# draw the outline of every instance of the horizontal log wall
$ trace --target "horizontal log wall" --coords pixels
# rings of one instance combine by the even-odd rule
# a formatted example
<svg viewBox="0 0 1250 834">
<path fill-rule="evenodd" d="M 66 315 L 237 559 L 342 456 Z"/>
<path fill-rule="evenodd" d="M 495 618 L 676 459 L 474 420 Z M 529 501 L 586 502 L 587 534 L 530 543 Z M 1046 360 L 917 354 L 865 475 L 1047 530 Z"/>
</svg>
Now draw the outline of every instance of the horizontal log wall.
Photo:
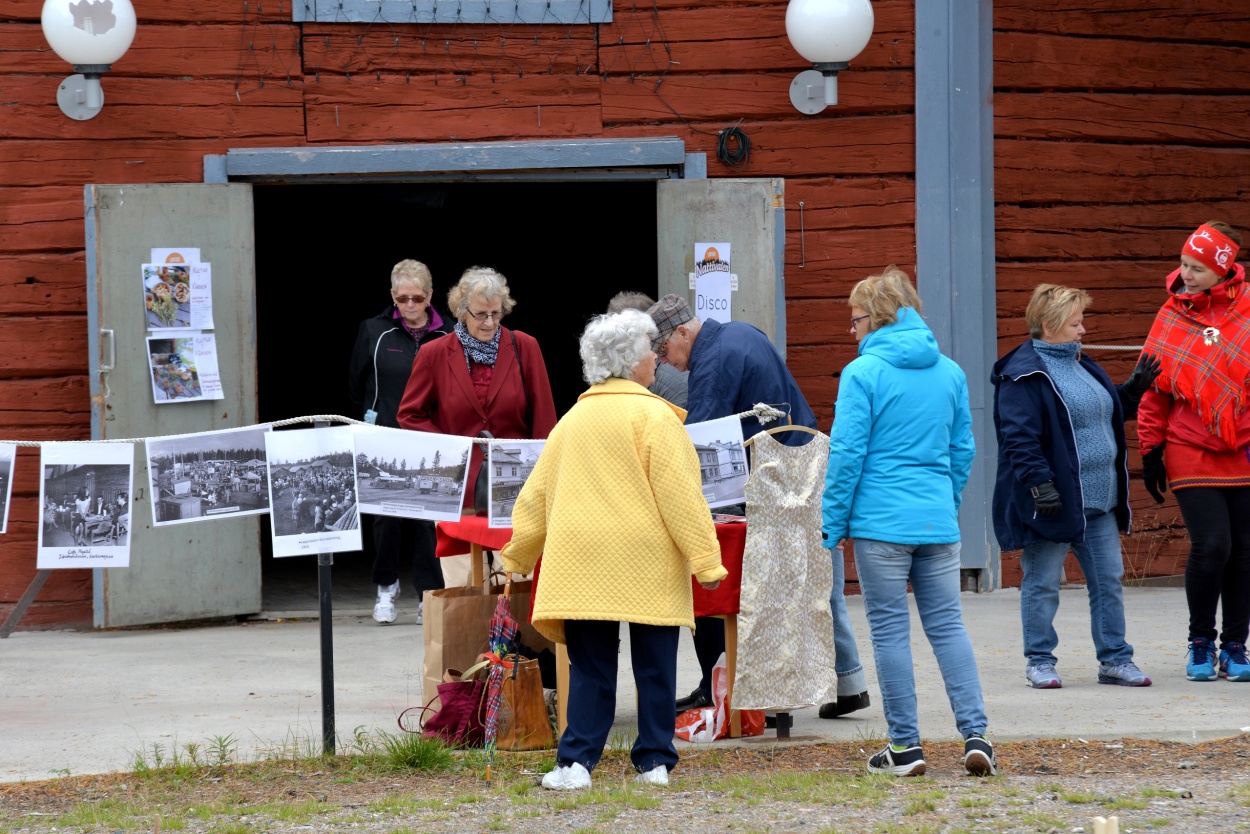
<svg viewBox="0 0 1250 834">
<path fill-rule="evenodd" d="M 132 47 L 103 80 L 107 105 L 96 119 L 78 123 L 61 115 L 54 90 L 71 69 L 47 48 L 38 24 L 42 0 L 0 0 L 0 306 L 0 439 L 86 439 L 89 435 L 83 206 L 84 183 L 200 182 L 203 156 L 240 147 L 592 137 L 682 136 L 691 150 L 708 153 L 710 177 L 784 177 L 787 181 L 786 281 L 790 364 L 826 429 L 831 420 L 837 373 L 854 355 L 844 299 L 854 281 L 892 261 L 914 270 L 913 0 L 877 0 L 873 41 L 839 81 L 840 105 L 812 118 L 800 115 L 788 102 L 789 81 L 806 66 L 784 36 L 785 0 L 616 0 L 614 23 L 596 26 L 294 25 L 287 4 L 251 4 L 228 0 L 138 2 L 139 29 Z M 38 484 L 36 452 L 23 450 L 20 456 L 9 533 L 0 538 L 0 618 L 34 576 Z M 24 618 L 23 627 L 89 623 L 91 579 L 86 571 L 60 571 Z M 753 145 L 748 164 L 734 170 L 715 160 L 718 130 L 737 123 Z"/>
<path fill-rule="evenodd" d="M 1194 4 L 1173 0 L 1066 0 L 1041 4 L 1027 0 L 994 0 L 994 30 L 996 240 L 1000 354 L 1008 351 L 1028 336 L 1022 315 L 1034 286 L 1047 281 L 1089 289 L 1095 301 L 1086 314 L 1087 343 L 1141 345 L 1164 297 L 1163 278 L 1174 268 L 1184 236 L 1202 221 L 1221 217 L 1243 231 L 1250 226 L 1245 200 L 1250 184 L 1250 123 L 1243 117 L 1250 107 L 1250 8 L 1243 4 Z M 1182 574 L 1189 545 L 1174 497 L 1157 506 L 1141 486 L 1134 423 L 1128 423 L 1135 535 L 1123 540 L 1128 578 Z M 1129 352 L 1094 353 L 1116 381 L 1127 379 L 1137 354 Z M 1004 555 L 1004 584 L 1018 583 L 1018 554 Z M 1080 575 L 1072 559 L 1068 576 Z"/>
</svg>

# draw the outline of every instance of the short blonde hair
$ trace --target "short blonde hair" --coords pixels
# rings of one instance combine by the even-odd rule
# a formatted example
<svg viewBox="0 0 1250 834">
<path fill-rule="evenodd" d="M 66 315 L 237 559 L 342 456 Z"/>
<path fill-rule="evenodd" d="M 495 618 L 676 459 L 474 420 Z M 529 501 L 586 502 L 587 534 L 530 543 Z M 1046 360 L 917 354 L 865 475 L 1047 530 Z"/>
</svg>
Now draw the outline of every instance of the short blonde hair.
<svg viewBox="0 0 1250 834">
<path fill-rule="evenodd" d="M 458 282 L 450 291 L 448 297 L 449 309 L 456 318 L 462 320 L 468 315 L 468 305 L 471 298 L 476 297 L 483 300 L 499 299 L 503 315 L 509 314 L 516 306 L 511 296 L 505 276 L 490 267 L 474 266 L 465 270 Z"/>
<path fill-rule="evenodd" d="M 397 291 L 401 283 L 415 283 L 428 297 L 432 292 L 432 275 L 429 269 L 424 263 L 410 259 L 400 261 L 394 266 L 391 273 L 391 291 Z"/>
<path fill-rule="evenodd" d="M 898 310 L 903 307 L 912 307 L 918 313 L 922 313 L 922 303 L 907 273 L 894 265 L 888 265 L 882 273 L 869 276 L 855 285 L 848 299 L 849 306 L 863 308 L 870 317 L 871 330 L 896 323 Z"/>
<path fill-rule="evenodd" d="M 1082 311 L 1091 303 L 1092 298 L 1086 291 L 1052 284 L 1042 284 L 1035 288 L 1025 313 L 1025 319 L 1031 338 L 1043 340 L 1046 328 L 1056 334 L 1070 317 L 1078 310 Z"/>
</svg>

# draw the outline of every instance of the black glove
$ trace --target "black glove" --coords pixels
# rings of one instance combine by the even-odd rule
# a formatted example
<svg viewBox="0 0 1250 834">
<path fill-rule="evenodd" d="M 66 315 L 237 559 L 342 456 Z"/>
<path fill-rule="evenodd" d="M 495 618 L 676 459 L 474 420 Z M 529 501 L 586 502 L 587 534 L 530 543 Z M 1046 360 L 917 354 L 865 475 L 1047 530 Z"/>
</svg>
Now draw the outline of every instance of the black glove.
<svg viewBox="0 0 1250 834">
<path fill-rule="evenodd" d="M 1140 401 L 1141 396 L 1149 389 L 1162 370 L 1157 356 L 1143 352 L 1134 370 L 1121 389 L 1121 393 L 1128 396 L 1135 402 Z"/>
<path fill-rule="evenodd" d="M 1143 479 L 1147 490 L 1157 503 L 1162 504 L 1164 500 L 1162 493 L 1167 491 L 1167 476 L 1163 458 L 1163 445 L 1158 445 L 1142 456 L 1143 468 Z"/>
<path fill-rule="evenodd" d="M 1045 517 L 1055 516 L 1062 508 L 1062 501 L 1053 481 L 1048 481 L 1031 488 L 1031 493 L 1034 499 L 1034 507 L 1037 515 Z"/>
</svg>

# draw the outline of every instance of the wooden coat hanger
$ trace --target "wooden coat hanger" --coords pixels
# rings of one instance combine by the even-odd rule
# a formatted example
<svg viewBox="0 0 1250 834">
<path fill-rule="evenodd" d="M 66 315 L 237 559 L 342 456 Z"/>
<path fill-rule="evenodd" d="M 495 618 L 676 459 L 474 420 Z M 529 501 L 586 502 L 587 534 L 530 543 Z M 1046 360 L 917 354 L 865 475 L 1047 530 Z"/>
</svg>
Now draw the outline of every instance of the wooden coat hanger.
<svg viewBox="0 0 1250 834">
<path fill-rule="evenodd" d="M 792 424 L 775 427 L 759 432 L 762 434 L 774 435 L 782 432 L 794 430 L 814 435 L 821 435 L 819 431 L 802 425 Z M 749 438 L 744 441 L 744 447 L 750 446 L 757 434 Z"/>
</svg>

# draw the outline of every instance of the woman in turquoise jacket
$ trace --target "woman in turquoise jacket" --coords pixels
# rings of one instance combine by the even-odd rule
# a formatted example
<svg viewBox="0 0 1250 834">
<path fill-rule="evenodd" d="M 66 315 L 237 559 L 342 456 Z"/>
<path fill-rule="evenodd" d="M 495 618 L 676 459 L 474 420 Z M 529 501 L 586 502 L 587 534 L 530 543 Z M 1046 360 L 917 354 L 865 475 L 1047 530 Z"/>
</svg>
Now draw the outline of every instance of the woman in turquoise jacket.
<svg viewBox="0 0 1250 834">
<path fill-rule="evenodd" d="M 906 273 L 893 266 L 856 284 L 849 298 L 852 331 L 859 344 L 859 356 L 841 374 L 823 501 L 823 536 L 826 547 L 840 547 L 847 538 L 854 540 L 855 560 L 868 619 L 890 743 L 868 760 L 868 771 L 901 776 L 923 775 L 926 767 L 920 743 L 907 595 L 909 581 L 925 632 L 936 657 L 965 747 L 964 765 L 974 775 L 993 775 L 997 767 L 992 746 L 985 736 L 987 723 L 975 657 L 962 618 L 960 598 L 960 547 L 957 511 L 975 453 L 965 374 L 955 362 L 940 354 L 935 337 L 920 317 L 921 303 Z"/>
</svg>

